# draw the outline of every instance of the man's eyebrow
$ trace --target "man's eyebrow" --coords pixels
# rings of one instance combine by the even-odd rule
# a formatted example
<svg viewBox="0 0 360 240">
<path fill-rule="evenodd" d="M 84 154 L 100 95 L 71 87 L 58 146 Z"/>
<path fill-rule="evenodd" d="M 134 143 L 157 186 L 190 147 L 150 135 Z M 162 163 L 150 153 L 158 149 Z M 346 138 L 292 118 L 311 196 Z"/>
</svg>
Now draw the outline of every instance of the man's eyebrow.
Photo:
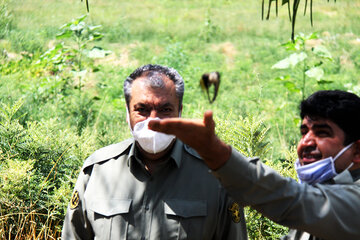
<svg viewBox="0 0 360 240">
<path fill-rule="evenodd" d="M 133 106 L 135 107 L 146 107 L 149 105 L 142 103 L 138 103 Z"/>
<path fill-rule="evenodd" d="M 171 107 L 173 107 L 173 104 L 172 104 L 168 102 L 167 102 L 163 104 L 158 104 L 158 105 L 154 107 L 158 108 Z M 133 106 L 135 107 L 148 107 L 151 105 L 144 103 L 138 103 Z"/>
<path fill-rule="evenodd" d="M 331 130 L 333 129 L 327 124 L 315 124 L 311 127 L 316 129 L 321 128 L 325 128 Z"/>
<path fill-rule="evenodd" d="M 172 106 L 174 105 L 169 102 L 166 103 L 162 104 L 160 104 L 160 107 L 165 107 Z"/>
<path fill-rule="evenodd" d="M 311 127 L 311 128 L 316 129 L 325 128 L 331 130 L 333 129 L 329 126 L 329 125 L 325 123 L 326 124 L 313 124 Z M 306 129 L 308 128 L 306 124 L 302 124 L 300 127 L 300 129 Z"/>
<path fill-rule="evenodd" d="M 146 104 L 143 103 L 137 103 L 133 106 L 142 106 Z"/>
</svg>

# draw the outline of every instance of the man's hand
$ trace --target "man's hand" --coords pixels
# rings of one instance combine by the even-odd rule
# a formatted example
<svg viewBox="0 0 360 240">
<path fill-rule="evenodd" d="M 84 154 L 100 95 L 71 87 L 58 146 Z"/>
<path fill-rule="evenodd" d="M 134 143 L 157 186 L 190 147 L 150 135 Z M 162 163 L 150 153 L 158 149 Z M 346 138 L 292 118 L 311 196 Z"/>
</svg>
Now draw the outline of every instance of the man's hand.
<svg viewBox="0 0 360 240">
<path fill-rule="evenodd" d="M 196 119 L 169 118 L 160 120 L 151 120 L 148 127 L 152 130 L 174 135 L 188 145 L 198 152 L 210 169 L 215 170 L 223 166 L 230 157 L 231 153 L 231 147 L 220 140 L 215 134 L 215 123 L 212 117 L 212 111 L 205 111 L 203 120 Z"/>
</svg>

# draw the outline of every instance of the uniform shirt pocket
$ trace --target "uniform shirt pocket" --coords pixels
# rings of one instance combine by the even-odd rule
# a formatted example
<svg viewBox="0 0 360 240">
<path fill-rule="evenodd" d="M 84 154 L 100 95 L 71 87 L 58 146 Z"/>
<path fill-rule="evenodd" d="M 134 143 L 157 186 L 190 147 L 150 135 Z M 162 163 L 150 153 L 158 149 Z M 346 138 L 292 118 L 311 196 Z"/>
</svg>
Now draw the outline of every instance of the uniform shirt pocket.
<svg viewBox="0 0 360 240">
<path fill-rule="evenodd" d="M 126 238 L 127 230 L 128 226 L 127 215 L 129 212 L 132 201 L 131 199 L 95 199 L 91 201 L 90 200 L 88 208 L 94 212 L 94 216 L 93 227 L 95 234 L 95 239 L 122 239 Z"/>
<path fill-rule="evenodd" d="M 107 217 L 111 217 L 111 216 L 119 214 L 128 213 L 131 205 L 132 200 L 130 199 L 98 199 L 91 201 L 89 205 L 89 209 L 90 209 L 96 213 Z"/>
<path fill-rule="evenodd" d="M 189 200 L 173 199 L 169 199 L 164 201 L 164 211 L 167 218 L 165 224 L 169 230 L 169 235 L 177 235 L 177 239 L 202 239 L 207 212 L 207 204 L 206 200 Z"/>
</svg>

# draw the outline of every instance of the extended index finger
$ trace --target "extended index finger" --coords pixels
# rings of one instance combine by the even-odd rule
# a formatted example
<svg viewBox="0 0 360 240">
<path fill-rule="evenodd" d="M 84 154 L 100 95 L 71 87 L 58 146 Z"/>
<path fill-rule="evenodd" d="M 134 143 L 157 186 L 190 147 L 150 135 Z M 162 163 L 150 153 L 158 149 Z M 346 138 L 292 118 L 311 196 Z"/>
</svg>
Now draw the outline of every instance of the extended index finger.
<svg viewBox="0 0 360 240">
<path fill-rule="evenodd" d="M 186 132 L 195 130 L 199 128 L 204 127 L 204 123 L 199 119 L 195 119 L 173 118 L 165 118 L 167 119 L 155 120 L 151 120 L 149 123 L 149 128 L 155 131 L 163 132 L 163 133 L 176 135 L 177 136 L 183 132 Z"/>
<path fill-rule="evenodd" d="M 204 114 L 204 123 L 206 127 L 207 127 L 209 131 L 214 132 L 215 127 L 215 123 L 213 119 L 213 114 L 211 110 L 207 110 Z"/>
</svg>

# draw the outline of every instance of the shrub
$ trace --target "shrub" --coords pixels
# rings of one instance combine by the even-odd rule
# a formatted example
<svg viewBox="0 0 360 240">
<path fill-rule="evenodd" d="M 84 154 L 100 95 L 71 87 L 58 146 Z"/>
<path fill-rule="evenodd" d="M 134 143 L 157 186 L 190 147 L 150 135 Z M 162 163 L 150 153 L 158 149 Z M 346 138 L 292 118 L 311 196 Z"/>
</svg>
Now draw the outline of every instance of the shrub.
<svg viewBox="0 0 360 240">
<path fill-rule="evenodd" d="M 16 114 L 22 105 L 21 99 L 11 107 L 3 104 L 0 110 L 0 144 L 1 148 L 0 157 L 0 239 L 18 239 L 41 238 L 48 239 L 48 236 L 59 237 L 66 207 L 83 159 L 94 150 L 91 146 L 95 147 L 88 131 L 84 131 L 83 137 L 79 137 L 74 131 L 60 129 L 56 119 L 40 122 L 29 122 L 21 124 Z"/>
<path fill-rule="evenodd" d="M 252 116 L 242 117 L 243 116 L 235 117 L 231 112 L 225 117 L 215 119 L 217 124 L 216 131 L 220 138 L 235 148 L 246 156 L 251 157 L 257 156 L 270 166 L 276 170 L 278 170 L 281 175 L 286 176 L 295 177 L 295 172 L 292 167 L 293 157 L 291 150 L 286 156 L 288 160 L 278 161 L 276 162 L 268 160 L 267 154 L 270 149 L 268 140 L 267 139 L 268 128 L 259 117 Z M 250 239 L 278 239 L 288 232 L 288 228 L 280 225 L 272 221 L 249 207 L 245 207 L 244 210 L 247 223 L 248 234 Z"/>
</svg>

